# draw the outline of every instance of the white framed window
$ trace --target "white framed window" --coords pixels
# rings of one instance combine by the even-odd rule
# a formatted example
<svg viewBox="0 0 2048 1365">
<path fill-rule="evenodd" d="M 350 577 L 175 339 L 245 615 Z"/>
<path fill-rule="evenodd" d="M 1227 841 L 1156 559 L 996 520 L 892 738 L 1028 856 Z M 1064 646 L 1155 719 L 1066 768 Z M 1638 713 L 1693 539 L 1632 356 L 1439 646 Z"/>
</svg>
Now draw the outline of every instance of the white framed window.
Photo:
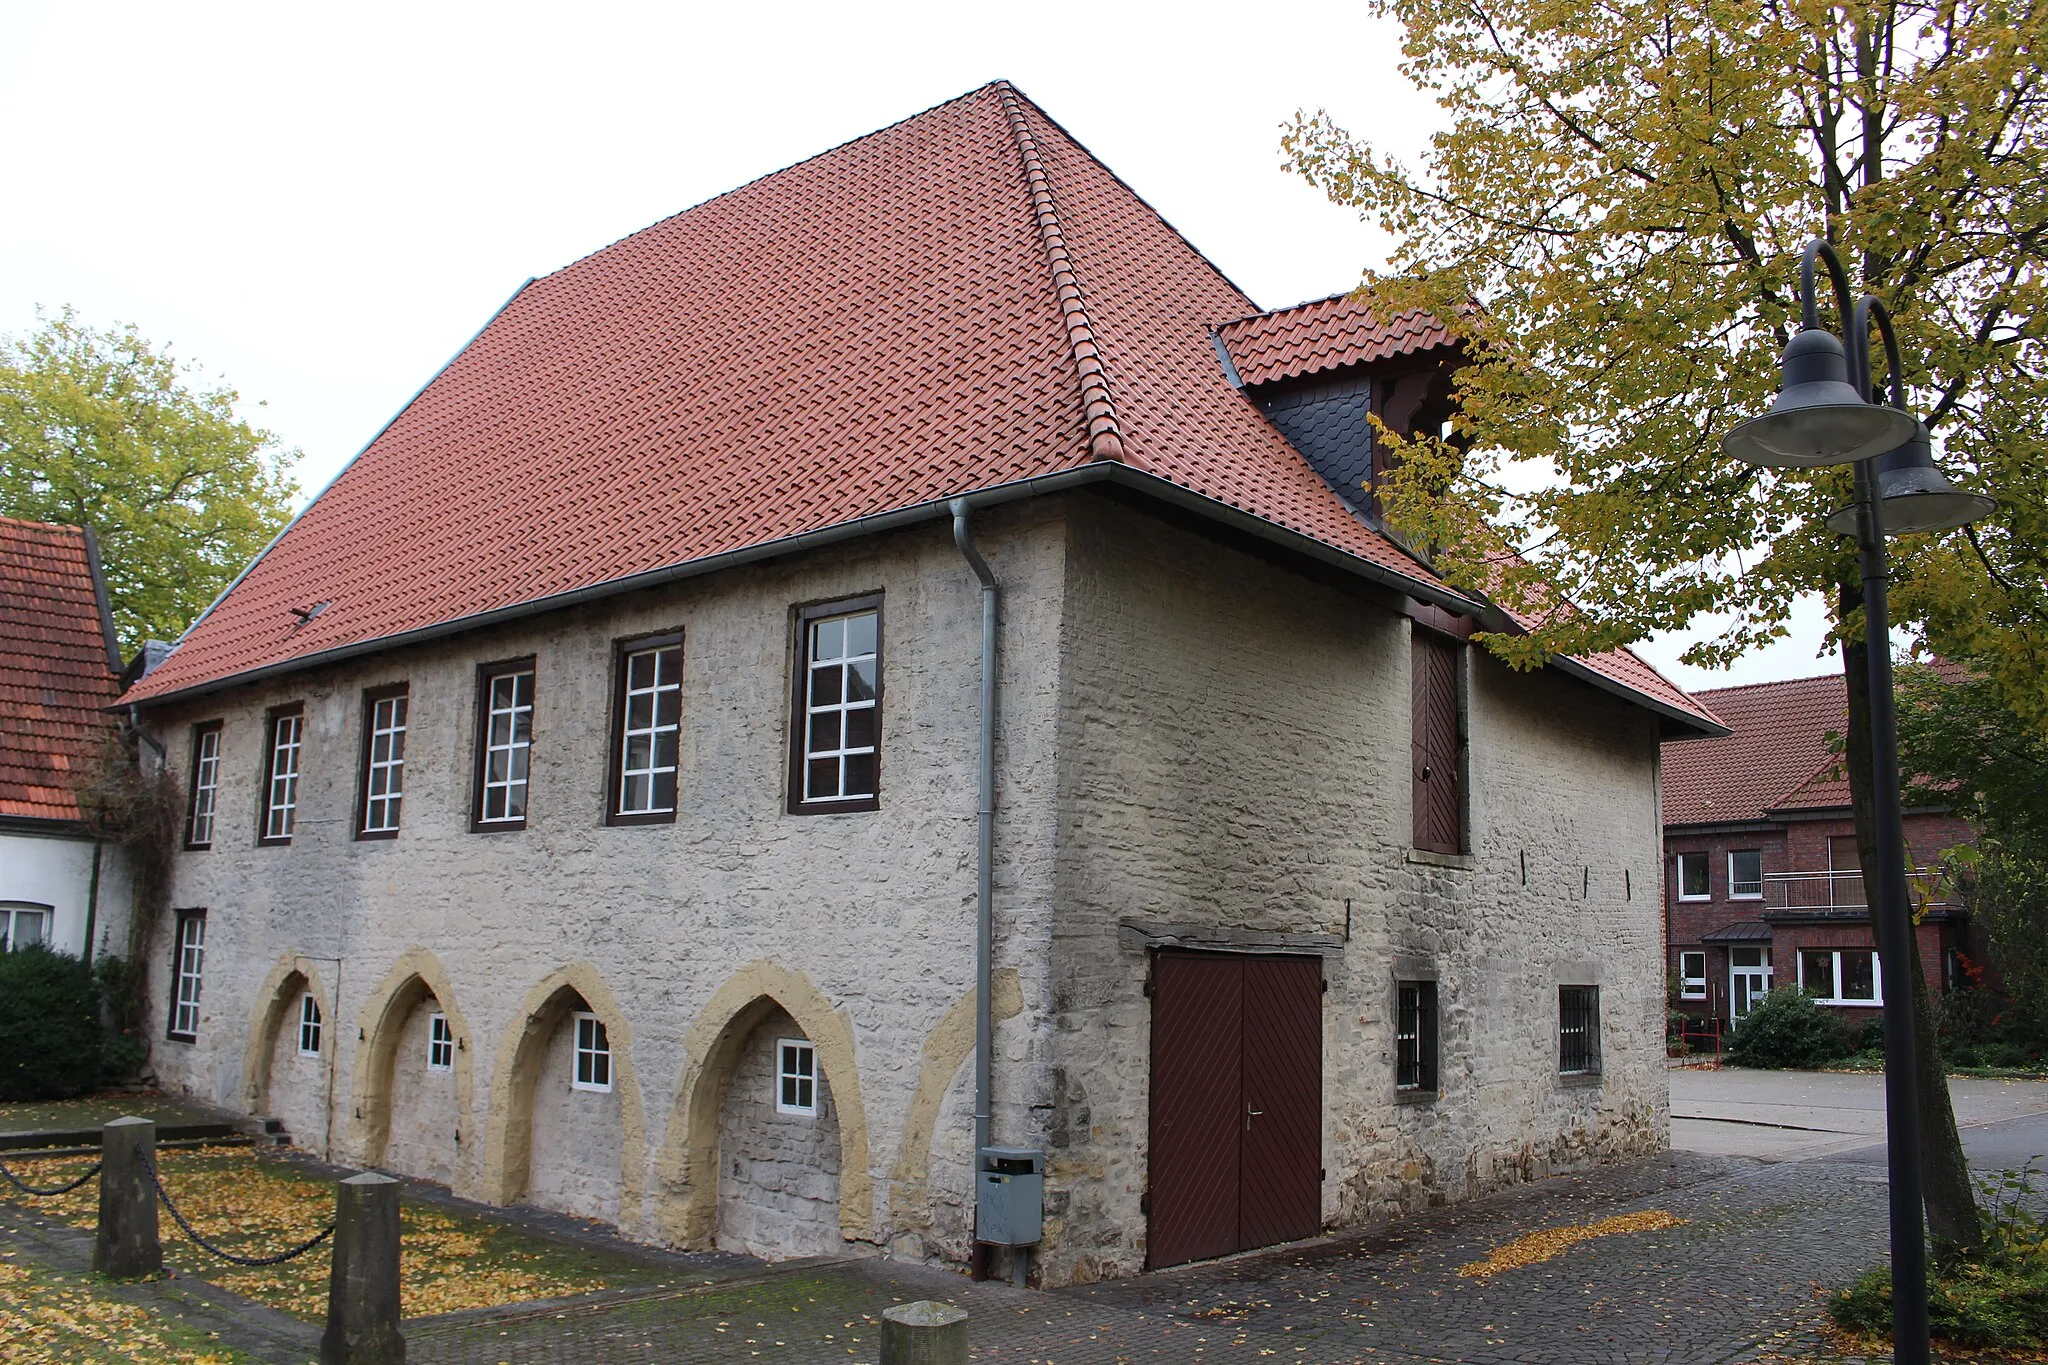
<svg viewBox="0 0 2048 1365">
<path fill-rule="evenodd" d="M 320 1055 L 322 1038 L 322 1019 L 318 1001 L 310 991 L 302 994 L 298 1033 L 298 1052 L 300 1056 L 314 1057 Z"/>
<path fill-rule="evenodd" d="M 1798 954 L 1799 986 L 1818 1003 L 1834 1005 L 1878 1006 L 1883 1004 L 1881 962 L 1874 949 L 1801 949 Z"/>
<path fill-rule="evenodd" d="M 429 1015 L 429 1045 L 427 1061 L 427 1069 L 431 1072 L 452 1072 L 455 1048 L 452 1030 L 445 1013 L 435 1012 Z"/>
<path fill-rule="evenodd" d="M 672 820 L 675 812 L 680 711 L 680 684 L 683 660 L 680 635 L 621 647 L 614 750 L 616 779 L 610 818 L 615 822 L 634 823 Z"/>
<path fill-rule="evenodd" d="M 1685 950 L 1678 954 L 1679 997 L 1683 1000 L 1703 1000 L 1707 998 L 1706 966 L 1706 954 L 1704 950 Z"/>
<path fill-rule="evenodd" d="M 817 1114 L 815 1054 L 813 1044 L 808 1039 L 784 1038 L 777 1042 L 778 1068 L 776 1106 L 779 1113 L 813 1116 Z"/>
<path fill-rule="evenodd" d="M 583 1091 L 608 1092 L 612 1089 L 612 1060 L 607 1031 L 603 1022 L 594 1013 L 578 1012 L 573 1015 L 575 1034 L 574 1069 L 572 1075 L 572 1089 Z"/>
<path fill-rule="evenodd" d="M 878 791 L 879 726 L 879 611 L 872 609 L 815 618 L 806 622 L 797 790 L 798 806 L 874 802 Z"/>
<path fill-rule="evenodd" d="M 480 691 L 479 783 L 475 823 L 480 827 L 506 827 L 524 824 L 527 812 L 535 673 L 530 665 L 486 673 Z"/>
<path fill-rule="evenodd" d="M 1731 899 L 1760 899 L 1764 896 L 1761 866 L 1761 852 L 1757 850 L 1739 850 L 1728 853 L 1728 894 Z"/>
<path fill-rule="evenodd" d="M 39 903 L 9 902 L 0 904 L 0 951 L 11 951 L 47 943 L 50 936 L 53 907 Z"/>
<path fill-rule="evenodd" d="M 211 846 L 217 803 L 222 722 L 216 721 L 194 728 L 192 777 L 186 845 L 188 849 L 203 849 Z"/>
<path fill-rule="evenodd" d="M 1709 899 L 1711 894 L 1709 856 L 1705 851 L 1677 854 L 1677 899 L 1681 901 L 1701 901 Z"/>
<path fill-rule="evenodd" d="M 399 831 L 403 796 L 403 776 L 409 700 L 407 691 L 403 686 L 366 694 L 364 764 L 359 835 L 367 837 L 395 835 Z"/>
<path fill-rule="evenodd" d="M 172 1012 L 168 1033 L 173 1038 L 190 1041 L 196 1038 L 202 985 L 205 917 L 201 912 L 187 912 L 179 915 L 176 924 Z"/>
<path fill-rule="evenodd" d="M 288 843 L 294 833 L 303 733 L 303 711 L 294 707 L 273 713 L 270 720 L 270 733 L 266 756 L 266 775 L 261 843 Z"/>
</svg>

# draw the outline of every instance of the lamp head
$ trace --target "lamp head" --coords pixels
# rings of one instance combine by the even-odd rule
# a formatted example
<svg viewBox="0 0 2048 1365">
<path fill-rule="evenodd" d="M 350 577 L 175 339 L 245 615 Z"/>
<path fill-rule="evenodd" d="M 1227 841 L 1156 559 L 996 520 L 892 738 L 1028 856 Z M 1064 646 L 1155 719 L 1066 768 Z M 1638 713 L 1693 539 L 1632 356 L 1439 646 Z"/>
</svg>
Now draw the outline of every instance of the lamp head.
<svg viewBox="0 0 2048 1365">
<path fill-rule="evenodd" d="M 1912 439 L 1883 455 L 1877 463 L 1877 485 L 1885 533 L 1890 536 L 1941 531 L 1967 524 L 1989 514 L 1996 505 L 1990 497 L 1956 490 L 1933 462 L 1930 437 L 1924 422 L 1916 422 Z M 1854 537 L 1857 533 L 1855 504 L 1831 514 L 1824 523 L 1837 534 Z"/>
<path fill-rule="evenodd" d="M 1781 389 L 1767 414 L 1743 422 L 1723 437 L 1722 446 L 1729 455 L 1754 465 L 1785 468 L 1811 468 L 1854 462 L 1900 444 L 1912 435 L 1913 418 L 1897 409 L 1867 402 L 1849 381 L 1847 356 L 1839 339 L 1819 328 L 1799 331 L 1787 344 L 1781 360 Z"/>
</svg>

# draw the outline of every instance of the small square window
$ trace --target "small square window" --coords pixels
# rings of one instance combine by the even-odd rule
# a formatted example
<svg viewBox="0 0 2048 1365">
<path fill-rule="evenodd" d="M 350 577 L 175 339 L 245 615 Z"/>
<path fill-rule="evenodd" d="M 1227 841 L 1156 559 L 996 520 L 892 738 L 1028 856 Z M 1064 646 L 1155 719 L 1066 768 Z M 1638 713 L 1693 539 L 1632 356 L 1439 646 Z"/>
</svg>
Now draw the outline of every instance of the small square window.
<svg viewBox="0 0 2048 1365">
<path fill-rule="evenodd" d="M 1678 899 L 1682 901 L 1697 901 L 1710 899 L 1709 855 L 1705 852 L 1693 852 L 1677 854 Z"/>
<path fill-rule="evenodd" d="M 322 1018 L 317 999 L 310 991 L 302 994 L 298 1034 L 298 1052 L 300 1056 L 314 1057 L 319 1055 L 321 1050 Z"/>
<path fill-rule="evenodd" d="M 1678 953 L 1679 992 L 1681 1000 L 1704 1000 L 1707 996 L 1706 969 L 1706 953 L 1702 950 L 1689 950 Z"/>
<path fill-rule="evenodd" d="M 612 1088 L 611 1053 L 605 1024 L 592 1013 L 578 1012 L 573 1017 L 575 1028 L 575 1053 L 572 1088 L 579 1091 L 609 1092 Z"/>
<path fill-rule="evenodd" d="M 1763 884 L 1761 866 L 1761 854 L 1759 850 L 1730 851 L 1728 858 L 1729 897 L 1744 899 L 1757 899 L 1763 897 Z"/>
<path fill-rule="evenodd" d="M 777 1041 L 778 1075 L 776 1105 L 778 1112 L 801 1115 L 817 1115 L 815 1056 L 813 1045 L 809 1040 L 784 1038 Z"/>
<path fill-rule="evenodd" d="M 430 1072 L 452 1072 L 455 1048 L 452 1030 L 445 1013 L 433 1012 L 429 1019 L 429 1046 L 427 1067 Z"/>
<path fill-rule="evenodd" d="M 1437 984 L 1433 981 L 1397 982 L 1396 1091 L 1433 1094 L 1437 1089 Z"/>
<path fill-rule="evenodd" d="M 1598 1074 L 1600 1066 L 1598 988 L 1593 986 L 1559 986 L 1559 1072 L 1568 1075 Z"/>
</svg>

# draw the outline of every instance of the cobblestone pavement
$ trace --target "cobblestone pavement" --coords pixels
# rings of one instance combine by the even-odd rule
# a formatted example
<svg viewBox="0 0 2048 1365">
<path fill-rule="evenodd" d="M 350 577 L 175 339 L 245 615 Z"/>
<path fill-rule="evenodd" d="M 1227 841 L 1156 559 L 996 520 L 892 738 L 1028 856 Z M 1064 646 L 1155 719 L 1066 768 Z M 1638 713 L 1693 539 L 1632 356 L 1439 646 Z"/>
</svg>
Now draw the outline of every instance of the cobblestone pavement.
<svg viewBox="0 0 2048 1365">
<path fill-rule="evenodd" d="M 411 1365 L 524 1365 L 528 1362 L 875 1362 L 877 1316 L 891 1301 L 943 1297 L 969 1308 L 976 1361 L 1087 1365 L 1146 1361 L 1471 1362 L 1475 1365 L 1746 1361 L 1780 1349 L 1811 1350 L 1822 1294 L 1884 1255 L 1884 1184 L 1867 1166 L 1773 1165 L 1680 1153 L 1566 1178 L 1406 1219 L 1380 1235 L 1340 1237 L 1211 1264 L 1051 1293 L 1029 1293 L 922 1268 L 869 1260 L 800 1267 L 688 1294 L 666 1291 L 407 1324 Z M 1687 1220 L 1682 1226 L 1586 1241 L 1549 1261 L 1507 1270 L 1487 1279 L 1460 1277 L 1458 1269 L 1528 1232 L 1655 1208 Z"/>
</svg>

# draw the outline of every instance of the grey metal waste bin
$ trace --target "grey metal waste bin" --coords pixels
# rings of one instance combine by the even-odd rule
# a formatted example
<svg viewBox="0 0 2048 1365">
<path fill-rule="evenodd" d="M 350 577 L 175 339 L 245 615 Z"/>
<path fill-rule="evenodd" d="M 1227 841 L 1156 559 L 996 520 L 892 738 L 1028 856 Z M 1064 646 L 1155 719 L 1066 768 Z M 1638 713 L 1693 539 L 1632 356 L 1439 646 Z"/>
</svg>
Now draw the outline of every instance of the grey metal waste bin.
<svg viewBox="0 0 2048 1365">
<path fill-rule="evenodd" d="M 1044 1151 L 1027 1148 L 992 1146 L 981 1149 L 977 1179 L 977 1241 L 1002 1246 L 1031 1246 L 1042 1240 Z"/>
</svg>

